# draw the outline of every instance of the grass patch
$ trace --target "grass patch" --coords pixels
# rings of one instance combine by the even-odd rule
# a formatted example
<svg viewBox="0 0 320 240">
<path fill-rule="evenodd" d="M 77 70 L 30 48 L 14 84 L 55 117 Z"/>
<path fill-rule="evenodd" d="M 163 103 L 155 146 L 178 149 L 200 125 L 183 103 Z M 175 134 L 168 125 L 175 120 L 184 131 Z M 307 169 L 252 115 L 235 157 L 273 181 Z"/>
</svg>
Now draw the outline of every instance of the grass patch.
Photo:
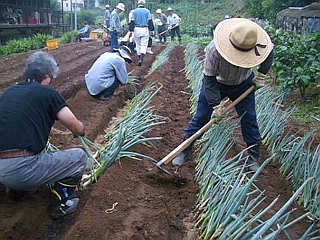
<svg viewBox="0 0 320 240">
<path fill-rule="evenodd" d="M 304 123 L 319 123 L 318 118 L 320 121 L 320 100 L 319 87 L 315 87 L 311 88 L 306 89 L 306 97 L 302 99 L 298 90 L 295 90 L 289 94 L 285 101 L 285 103 L 286 107 L 293 106 L 294 106 L 296 110 L 294 112 L 292 116 L 293 119 L 299 122 Z"/>
</svg>

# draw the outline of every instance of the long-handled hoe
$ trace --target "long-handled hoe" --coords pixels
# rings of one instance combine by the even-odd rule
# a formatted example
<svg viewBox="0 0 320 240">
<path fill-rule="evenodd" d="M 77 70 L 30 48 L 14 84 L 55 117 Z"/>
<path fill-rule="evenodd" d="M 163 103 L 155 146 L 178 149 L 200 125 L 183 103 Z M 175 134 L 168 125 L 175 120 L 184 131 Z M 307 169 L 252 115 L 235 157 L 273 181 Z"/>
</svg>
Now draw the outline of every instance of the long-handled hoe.
<svg viewBox="0 0 320 240">
<path fill-rule="evenodd" d="M 165 169 L 164 169 L 162 165 L 170 162 L 184 150 L 194 141 L 198 138 L 205 132 L 214 124 L 220 119 L 216 118 L 213 118 L 205 125 L 194 134 L 179 145 L 160 161 L 156 164 L 161 170 L 163 170 L 168 173 L 169 172 Z M 252 92 L 254 91 L 254 86 L 252 86 L 248 89 L 241 95 L 235 100 L 232 102 L 224 109 L 223 110 L 221 115 L 223 116 L 224 115 L 241 101 Z"/>
</svg>

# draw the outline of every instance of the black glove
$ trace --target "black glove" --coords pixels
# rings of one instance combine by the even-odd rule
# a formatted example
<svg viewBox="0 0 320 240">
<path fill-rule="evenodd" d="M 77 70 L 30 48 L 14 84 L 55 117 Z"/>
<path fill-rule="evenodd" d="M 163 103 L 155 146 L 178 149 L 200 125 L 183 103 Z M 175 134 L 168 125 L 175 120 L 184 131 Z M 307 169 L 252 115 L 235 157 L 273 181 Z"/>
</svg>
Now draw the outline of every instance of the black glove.
<svg viewBox="0 0 320 240">
<path fill-rule="evenodd" d="M 221 96 L 219 86 L 215 76 L 210 76 L 204 75 L 203 80 L 203 84 L 205 96 L 209 105 L 213 107 L 219 105 L 221 101 Z"/>
</svg>

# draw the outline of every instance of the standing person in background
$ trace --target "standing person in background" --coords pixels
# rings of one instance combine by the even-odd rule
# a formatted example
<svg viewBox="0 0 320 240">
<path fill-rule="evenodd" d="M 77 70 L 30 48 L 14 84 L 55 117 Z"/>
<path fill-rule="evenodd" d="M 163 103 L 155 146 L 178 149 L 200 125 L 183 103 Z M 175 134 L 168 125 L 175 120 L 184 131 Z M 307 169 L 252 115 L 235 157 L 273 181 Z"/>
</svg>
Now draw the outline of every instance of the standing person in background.
<svg viewBox="0 0 320 240">
<path fill-rule="evenodd" d="M 85 152 L 79 148 L 75 148 L 48 153 L 42 152 L 46 146 L 51 129 L 55 121 L 58 120 L 74 134 L 83 136 L 85 133 L 85 127 L 83 123 L 76 118 L 59 92 L 49 86 L 58 73 L 58 67 L 54 59 L 46 52 L 37 51 L 27 58 L 23 76 L 24 83 L 17 84 L 7 89 L 0 98 L 0 182 L 13 192 L 20 193 L 34 189 L 43 184 L 48 184 L 52 185 L 52 202 L 49 214 L 54 220 L 72 213 L 76 210 L 79 200 L 80 199 L 71 197 L 85 170 L 87 159 Z"/>
<path fill-rule="evenodd" d="M 130 21 L 129 30 L 134 32 L 134 37 L 136 45 L 136 49 L 139 59 L 138 64 L 136 65 L 140 66 L 142 65 L 144 57 L 147 51 L 147 48 L 150 35 L 150 31 L 154 32 L 154 25 L 152 20 L 150 11 L 145 7 L 146 2 L 144 1 L 146 0 L 139 0 L 138 3 L 138 7 L 134 10 L 132 14 L 132 18 Z"/>
<path fill-rule="evenodd" d="M 110 26 L 110 22 L 109 24 L 111 15 L 110 10 L 110 5 L 107 4 L 105 7 L 106 8 L 105 13 L 104 20 L 105 18 L 105 25 L 109 28 Z"/>
<path fill-rule="evenodd" d="M 120 18 L 119 14 L 125 11 L 125 5 L 122 3 L 118 3 L 114 10 L 112 12 L 110 18 L 110 28 L 109 28 L 111 39 L 111 51 L 114 52 L 118 47 L 118 37 L 121 32 L 121 25 Z"/>
<path fill-rule="evenodd" d="M 180 26 L 181 19 L 177 14 L 173 13 L 173 10 L 170 6 L 167 10 L 168 14 L 167 20 L 168 26 L 169 31 L 170 29 L 171 41 L 174 41 L 175 34 L 177 34 L 178 38 L 179 44 L 181 44 L 181 35 Z"/>
<path fill-rule="evenodd" d="M 162 13 L 161 9 L 156 9 L 157 17 L 155 20 L 155 24 L 157 25 L 158 29 L 158 35 L 160 43 L 166 44 L 166 35 L 165 31 L 167 30 L 166 26 L 167 22 L 167 18 L 165 14 Z"/>
</svg>

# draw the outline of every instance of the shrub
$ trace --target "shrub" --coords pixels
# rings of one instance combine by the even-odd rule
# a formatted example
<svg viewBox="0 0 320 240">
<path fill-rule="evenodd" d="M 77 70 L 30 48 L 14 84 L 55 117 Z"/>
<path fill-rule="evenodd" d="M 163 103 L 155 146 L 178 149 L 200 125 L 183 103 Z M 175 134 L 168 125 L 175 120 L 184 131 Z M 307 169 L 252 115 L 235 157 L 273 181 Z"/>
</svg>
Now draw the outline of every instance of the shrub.
<svg viewBox="0 0 320 240">
<path fill-rule="evenodd" d="M 320 36 L 319 32 L 310 34 L 302 35 L 287 31 L 276 30 L 269 26 L 267 29 L 275 45 L 275 55 L 273 65 L 273 69 L 276 75 L 276 81 L 284 91 L 289 92 L 297 88 L 299 89 L 301 97 L 305 98 L 305 91 L 308 86 L 312 85 L 316 86 L 320 84 Z"/>
<path fill-rule="evenodd" d="M 75 41 L 76 37 L 77 31 L 70 31 L 72 32 L 68 32 L 64 34 L 63 34 L 59 40 L 60 45 L 61 44 L 64 44 L 69 43 Z"/>
</svg>

